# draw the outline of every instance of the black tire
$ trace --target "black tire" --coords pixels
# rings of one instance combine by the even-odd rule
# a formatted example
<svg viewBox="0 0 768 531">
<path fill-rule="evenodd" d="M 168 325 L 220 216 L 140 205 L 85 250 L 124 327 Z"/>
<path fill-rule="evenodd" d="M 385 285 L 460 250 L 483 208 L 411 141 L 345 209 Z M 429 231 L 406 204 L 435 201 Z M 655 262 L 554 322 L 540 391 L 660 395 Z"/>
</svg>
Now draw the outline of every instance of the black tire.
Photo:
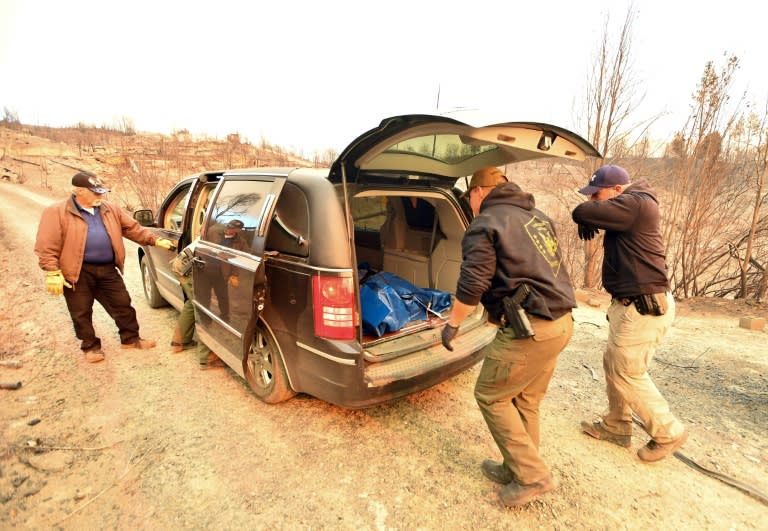
<svg viewBox="0 0 768 531">
<path fill-rule="evenodd" d="M 243 363 L 244 374 L 249 385 L 258 398 L 266 403 L 274 404 L 288 400 L 297 394 L 290 387 L 280 352 L 276 341 L 264 323 L 260 321 L 257 325 L 253 340 L 247 356 Z"/>
<path fill-rule="evenodd" d="M 160 308 L 168 305 L 167 301 L 160 295 L 155 282 L 150 272 L 146 256 L 141 259 L 140 265 L 142 277 L 143 289 L 148 305 L 152 308 Z"/>
</svg>

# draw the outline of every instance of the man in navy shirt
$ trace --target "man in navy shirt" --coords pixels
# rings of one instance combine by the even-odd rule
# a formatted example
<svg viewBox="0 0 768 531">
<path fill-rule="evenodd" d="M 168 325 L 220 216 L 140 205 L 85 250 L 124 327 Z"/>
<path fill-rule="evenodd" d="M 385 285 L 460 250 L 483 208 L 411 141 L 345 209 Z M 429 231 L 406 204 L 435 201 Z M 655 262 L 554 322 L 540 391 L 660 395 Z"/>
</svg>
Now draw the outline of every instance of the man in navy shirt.
<svg viewBox="0 0 768 531">
<path fill-rule="evenodd" d="M 155 245 L 169 250 L 174 246 L 170 240 L 158 238 L 150 231 L 142 227 L 122 209 L 103 200 L 102 195 L 110 191 L 92 172 L 79 172 L 72 178 L 73 192 L 68 199 L 55 203 L 44 210 L 39 224 L 35 248 L 40 267 L 46 272 L 46 287 L 49 293 L 64 296 L 70 315 L 86 361 L 94 363 L 104 360 L 100 338 L 96 335 L 92 321 L 93 302 L 98 301 L 113 319 L 118 327 L 122 349 L 143 349 L 155 347 L 155 341 L 141 338 L 135 311 L 121 274 L 124 268 L 125 249 L 121 238 L 125 237 L 141 245 Z"/>
</svg>

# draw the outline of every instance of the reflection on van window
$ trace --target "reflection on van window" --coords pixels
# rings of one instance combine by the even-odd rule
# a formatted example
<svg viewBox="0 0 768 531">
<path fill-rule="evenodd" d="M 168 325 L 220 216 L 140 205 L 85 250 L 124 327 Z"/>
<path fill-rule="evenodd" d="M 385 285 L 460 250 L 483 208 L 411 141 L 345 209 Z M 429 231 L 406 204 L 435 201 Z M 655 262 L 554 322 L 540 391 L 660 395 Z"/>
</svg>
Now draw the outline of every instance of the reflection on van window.
<svg viewBox="0 0 768 531">
<path fill-rule="evenodd" d="M 232 232 L 237 229 L 238 235 L 250 244 L 261 217 L 265 199 L 272 185 L 270 182 L 248 181 L 229 181 L 223 183 L 215 202 L 212 206 L 205 232 L 201 238 L 214 243 L 220 243 L 228 229 Z"/>
</svg>

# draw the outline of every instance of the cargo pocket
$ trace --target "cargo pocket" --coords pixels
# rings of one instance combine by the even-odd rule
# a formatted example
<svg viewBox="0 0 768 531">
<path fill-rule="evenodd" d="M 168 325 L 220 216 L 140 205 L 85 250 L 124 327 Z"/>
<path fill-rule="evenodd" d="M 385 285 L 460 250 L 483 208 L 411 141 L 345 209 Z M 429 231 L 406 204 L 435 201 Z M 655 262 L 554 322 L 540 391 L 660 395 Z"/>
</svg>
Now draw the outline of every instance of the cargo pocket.
<svg viewBox="0 0 768 531">
<path fill-rule="evenodd" d="M 613 303 L 608 312 L 610 331 L 611 331 L 610 338 L 618 347 L 630 347 L 647 343 L 657 344 L 660 338 L 658 332 L 660 322 L 658 321 L 659 317 L 648 315 L 640 315 L 633 304 L 626 306 L 621 305 L 621 303 Z"/>
</svg>

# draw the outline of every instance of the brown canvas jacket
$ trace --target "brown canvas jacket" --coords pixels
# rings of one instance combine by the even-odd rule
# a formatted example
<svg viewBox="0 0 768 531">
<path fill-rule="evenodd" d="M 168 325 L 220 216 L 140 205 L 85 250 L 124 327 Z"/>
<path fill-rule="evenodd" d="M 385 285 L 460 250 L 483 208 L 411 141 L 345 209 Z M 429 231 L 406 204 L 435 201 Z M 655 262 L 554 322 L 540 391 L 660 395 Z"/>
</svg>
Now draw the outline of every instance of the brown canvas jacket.
<svg viewBox="0 0 768 531">
<path fill-rule="evenodd" d="M 74 202 L 74 196 L 53 204 L 44 209 L 38 229 L 34 251 L 38 257 L 40 267 L 45 271 L 61 270 L 66 280 L 74 284 L 78 280 L 83 261 L 88 226 Z M 123 273 L 126 253 L 122 238 L 124 237 L 141 245 L 154 245 L 157 238 L 151 231 L 141 226 L 127 212 L 113 204 L 103 201 L 99 208 L 106 229 L 112 243 L 116 265 Z"/>
</svg>

